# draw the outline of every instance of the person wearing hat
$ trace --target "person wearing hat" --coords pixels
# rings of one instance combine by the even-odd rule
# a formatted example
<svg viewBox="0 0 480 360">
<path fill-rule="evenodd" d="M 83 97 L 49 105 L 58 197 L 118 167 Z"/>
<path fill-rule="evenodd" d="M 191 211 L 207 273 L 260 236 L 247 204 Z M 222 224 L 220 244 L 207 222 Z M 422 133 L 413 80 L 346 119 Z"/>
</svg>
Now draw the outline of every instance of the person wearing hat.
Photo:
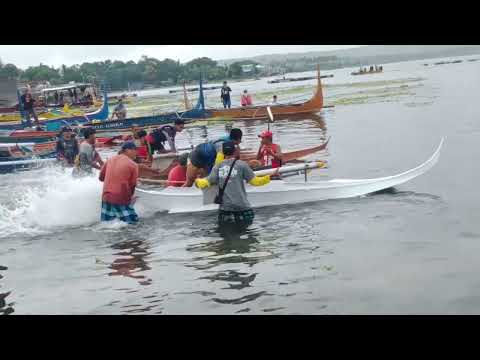
<svg viewBox="0 0 480 360">
<path fill-rule="evenodd" d="M 63 127 L 58 137 L 58 140 L 56 146 L 57 160 L 63 161 L 64 165 L 73 166 L 75 159 L 79 152 L 79 147 L 77 139 L 76 140 L 75 135 L 70 127 L 66 126 L 67 127 Z"/>
<path fill-rule="evenodd" d="M 247 163 L 235 158 L 235 143 L 232 141 L 227 141 L 223 143 L 223 153 L 226 159 L 219 164 L 215 166 L 210 174 L 207 178 L 199 178 L 195 180 L 196 187 L 204 189 L 212 185 L 218 185 L 220 189 L 223 189 L 223 196 L 219 207 L 218 220 L 220 225 L 233 223 L 237 225 L 250 225 L 253 221 L 254 217 L 254 213 L 248 199 L 245 187 L 245 181 L 254 186 L 261 186 L 270 183 L 270 175 L 260 177 L 256 176 Z"/>
<path fill-rule="evenodd" d="M 168 177 L 168 181 L 167 186 L 180 187 L 185 183 L 186 179 L 188 158 L 189 154 L 185 153 L 180 155 L 178 159 L 178 164 L 169 171 Z"/>
<path fill-rule="evenodd" d="M 278 168 L 282 166 L 282 162 L 283 156 L 279 145 L 273 143 L 273 132 L 266 130 L 257 136 L 261 138 L 261 142 L 257 156 L 257 160 L 260 161 L 262 167 L 267 167 Z"/>
<path fill-rule="evenodd" d="M 160 153 L 176 152 L 175 139 L 177 133 L 183 131 L 185 125 L 185 121 L 181 119 L 176 119 L 173 126 L 169 125 L 165 125 L 152 131 L 146 138 L 147 142 L 147 146 L 151 156 L 156 151 Z M 169 145 L 169 150 L 166 150 L 164 144 L 167 141 Z"/>
<path fill-rule="evenodd" d="M 100 170 L 104 163 L 97 151 L 95 150 L 96 134 L 96 130 L 92 128 L 87 128 L 83 131 L 83 135 L 85 139 L 80 145 L 80 150 L 78 156 L 76 160 L 75 175 L 88 175 L 93 173 L 93 168 Z"/>
<path fill-rule="evenodd" d="M 112 121 L 115 115 L 118 118 L 116 119 L 122 120 L 126 118 L 127 110 L 123 102 L 123 100 L 121 96 L 118 100 L 118 104 L 115 107 L 111 117 L 111 119 Z"/>
<path fill-rule="evenodd" d="M 128 140 L 122 146 L 118 154 L 108 159 L 100 171 L 99 180 L 104 182 L 102 196 L 101 221 L 111 221 L 115 219 L 129 223 L 134 223 L 138 222 L 138 216 L 133 208 L 135 187 L 138 179 L 139 169 L 134 160 L 137 156 L 137 148 L 134 142 Z"/>
</svg>

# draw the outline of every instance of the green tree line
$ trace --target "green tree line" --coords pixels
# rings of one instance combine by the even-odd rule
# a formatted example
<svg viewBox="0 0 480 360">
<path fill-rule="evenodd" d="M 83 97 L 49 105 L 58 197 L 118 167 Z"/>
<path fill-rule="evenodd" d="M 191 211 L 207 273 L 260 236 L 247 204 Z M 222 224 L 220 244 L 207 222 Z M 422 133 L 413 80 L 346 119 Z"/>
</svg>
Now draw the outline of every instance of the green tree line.
<svg viewBox="0 0 480 360">
<path fill-rule="evenodd" d="M 253 61 L 240 61 L 227 66 L 218 65 L 217 62 L 207 57 L 198 58 L 183 64 L 178 61 L 170 59 L 159 60 L 151 57 L 143 56 L 138 62 L 130 61 L 126 62 L 109 60 L 97 62 L 85 63 L 78 65 L 67 66 L 63 65 L 58 68 L 41 64 L 37 66 L 31 66 L 24 70 L 18 68 L 12 64 L 4 64 L 0 62 L 0 78 L 7 78 L 30 82 L 39 82 L 48 81 L 52 85 L 67 83 L 71 81 L 80 82 L 94 82 L 98 84 L 104 82 L 113 90 L 122 90 L 127 89 L 129 85 L 133 87 L 172 85 L 178 85 L 184 82 L 193 82 L 198 81 L 201 72 L 204 79 L 220 81 L 226 79 L 247 77 L 258 74 L 258 69 L 254 67 L 252 72 L 243 74 L 242 65 L 247 64 L 258 64 Z"/>
</svg>

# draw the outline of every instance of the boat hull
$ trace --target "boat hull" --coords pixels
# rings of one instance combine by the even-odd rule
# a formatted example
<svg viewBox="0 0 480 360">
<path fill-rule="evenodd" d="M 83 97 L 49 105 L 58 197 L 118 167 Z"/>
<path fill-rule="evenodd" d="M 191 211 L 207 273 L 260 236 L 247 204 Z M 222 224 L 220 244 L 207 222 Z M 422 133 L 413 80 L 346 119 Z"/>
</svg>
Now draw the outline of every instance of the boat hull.
<svg viewBox="0 0 480 360">
<path fill-rule="evenodd" d="M 287 116 L 301 114 L 317 113 L 323 108 L 323 94 L 320 73 L 319 70 L 317 77 L 318 79 L 317 88 L 314 96 L 309 100 L 300 104 L 273 105 L 269 106 L 273 115 L 277 117 Z M 227 109 L 208 109 L 209 114 L 212 118 L 221 117 L 241 120 L 254 119 L 264 119 L 268 118 L 267 106 L 254 106 L 250 107 L 243 107 Z"/>
<path fill-rule="evenodd" d="M 94 120 L 98 120 L 102 121 L 108 118 L 109 108 L 108 110 L 107 94 L 104 90 L 104 101 L 102 107 L 99 109 L 90 113 L 86 113 L 81 115 L 70 116 L 50 119 L 44 120 L 39 120 L 40 124 L 46 126 L 48 131 L 57 131 L 62 127 L 66 125 L 77 125 L 85 123 Z M 0 124 L 0 130 L 20 130 L 24 128 L 24 124 L 21 122 L 16 123 L 8 123 Z"/>
<path fill-rule="evenodd" d="M 438 161 L 443 142 L 443 138 L 435 153 L 427 161 L 415 168 L 400 174 L 380 178 L 356 180 L 348 179 L 336 179 L 328 181 L 308 182 L 295 182 L 273 181 L 264 187 L 254 187 L 247 185 L 248 198 L 253 208 L 315 202 L 324 200 L 349 198 L 361 196 L 403 184 L 423 174 L 433 167 Z M 212 203 L 218 189 L 213 187 L 203 192 L 196 188 L 179 188 L 169 187 L 163 190 L 155 190 L 137 189 L 138 203 L 142 208 L 152 211 L 167 211 L 171 213 L 208 211 L 218 209 L 218 205 Z"/>
</svg>

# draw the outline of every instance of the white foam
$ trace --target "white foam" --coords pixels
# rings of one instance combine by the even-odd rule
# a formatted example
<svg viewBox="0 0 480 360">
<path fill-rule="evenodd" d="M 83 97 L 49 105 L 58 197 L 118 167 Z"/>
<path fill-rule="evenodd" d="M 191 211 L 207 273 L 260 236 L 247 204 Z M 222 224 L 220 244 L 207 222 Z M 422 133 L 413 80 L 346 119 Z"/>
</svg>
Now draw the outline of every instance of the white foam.
<svg viewBox="0 0 480 360">
<path fill-rule="evenodd" d="M 55 229 L 93 224 L 99 222 L 100 214 L 102 184 L 96 176 L 78 179 L 71 177 L 71 169 L 65 170 L 49 168 L 38 172 L 35 183 L 27 183 L 19 181 L 8 188 L 9 196 L 8 206 L 4 201 L 0 201 L 0 238 L 16 233 L 41 233 Z"/>
</svg>

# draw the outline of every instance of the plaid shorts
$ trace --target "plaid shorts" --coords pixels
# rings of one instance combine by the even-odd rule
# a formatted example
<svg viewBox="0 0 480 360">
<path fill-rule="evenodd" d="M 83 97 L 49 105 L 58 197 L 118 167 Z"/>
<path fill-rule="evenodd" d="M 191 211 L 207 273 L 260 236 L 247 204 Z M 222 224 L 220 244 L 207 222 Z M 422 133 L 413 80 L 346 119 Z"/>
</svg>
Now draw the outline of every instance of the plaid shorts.
<svg viewBox="0 0 480 360">
<path fill-rule="evenodd" d="M 117 218 L 124 222 L 130 223 L 134 223 L 138 222 L 138 216 L 135 211 L 134 208 L 129 205 L 116 205 L 112 204 L 102 201 L 101 217 L 101 221 L 111 221 Z"/>
<path fill-rule="evenodd" d="M 231 211 L 219 210 L 218 216 L 218 220 L 219 224 L 225 224 L 248 225 L 252 225 L 254 218 L 254 211 L 251 209 L 241 211 Z"/>
</svg>

